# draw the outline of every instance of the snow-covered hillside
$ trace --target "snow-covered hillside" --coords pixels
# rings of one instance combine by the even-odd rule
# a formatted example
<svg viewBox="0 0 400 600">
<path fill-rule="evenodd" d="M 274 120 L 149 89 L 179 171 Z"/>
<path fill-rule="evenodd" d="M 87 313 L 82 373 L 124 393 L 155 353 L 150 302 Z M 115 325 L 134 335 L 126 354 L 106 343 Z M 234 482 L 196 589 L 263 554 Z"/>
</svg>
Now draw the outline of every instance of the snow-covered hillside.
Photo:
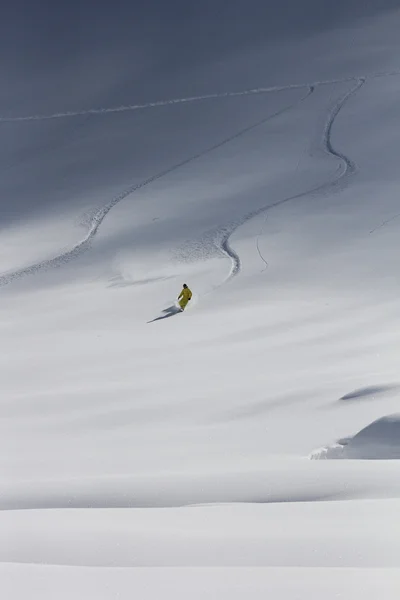
<svg viewBox="0 0 400 600">
<path fill-rule="evenodd" d="M 1 374 L 0 421 L 0 595 L 8 600 L 88 600 L 182 598 L 364 599 L 400 598 L 400 413 L 399 334 L 400 128 L 400 11 L 390 2 L 364 7 L 354 0 L 320 12 L 311 0 L 279 14 L 277 5 L 252 1 L 184 9 L 178 1 L 160 8 L 159 18 L 143 8 L 129 27 L 132 10 L 126 2 L 98 9 L 93 23 L 90 2 L 79 13 L 31 11 L 11 19 L 24 50 L 14 50 L 11 24 L 1 39 L 11 53 L 2 62 L 8 84 L 0 101 L 0 198 L 2 213 L 0 242 Z M 176 312 L 176 297 L 186 281 L 194 295 L 185 313 Z"/>
</svg>

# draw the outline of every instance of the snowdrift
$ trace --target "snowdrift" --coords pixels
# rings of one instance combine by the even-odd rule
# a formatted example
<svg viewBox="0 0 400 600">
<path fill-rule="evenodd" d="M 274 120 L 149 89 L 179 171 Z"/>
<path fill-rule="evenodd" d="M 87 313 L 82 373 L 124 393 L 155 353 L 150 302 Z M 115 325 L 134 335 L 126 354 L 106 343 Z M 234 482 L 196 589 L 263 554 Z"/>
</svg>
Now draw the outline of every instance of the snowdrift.
<svg viewBox="0 0 400 600">
<path fill-rule="evenodd" d="M 400 414 L 395 414 L 380 418 L 363 429 L 353 437 L 340 440 L 337 444 L 312 452 L 311 459 L 362 459 L 371 460 L 400 459 Z"/>
</svg>

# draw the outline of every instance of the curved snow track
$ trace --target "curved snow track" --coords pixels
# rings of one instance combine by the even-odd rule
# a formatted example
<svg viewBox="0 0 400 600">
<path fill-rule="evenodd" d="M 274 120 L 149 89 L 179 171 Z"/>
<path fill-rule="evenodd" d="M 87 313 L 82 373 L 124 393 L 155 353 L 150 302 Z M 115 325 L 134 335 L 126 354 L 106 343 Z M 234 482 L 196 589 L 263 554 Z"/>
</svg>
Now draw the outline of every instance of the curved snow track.
<svg viewBox="0 0 400 600">
<path fill-rule="evenodd" d="M 325 125 L 322 138 L 322 144 L 327 154 L 340 160 L 342 168 L 338 176 L 334 179 L 307 190 L 255 210 L 216 232 L 213 242 L 220 252 L 231 260 L 231 270 L 221 285 L 235 277 L 241 271 L 241 263 L 239 255 L 233 250 L 230 244 L 230 238 L 235 231 L 248 220 L 284 203 L 322 192 L 331 191 L 343 183 L 345 178 L 352 175 L 356 169 L 355 164 L 344 154 L 334 148 L 331 138 L 332 130 L 335 120 L 350 97 L 356 93 L 366 81 L 366 77 L 353 77 L 339 80 L 321 81 L 310 84 L 295 84 L 281 87 L 261 88 L 239 92 L 232 92 L 157 102 L 144 105 L 137 105 L 112 109 L 95 109 L 78 113 L 61 113 L 45 116 L 36 115 L 25 117 L 0 117 L 0 122 L 10 122 L 64 117 L 85 114 L 94 114 L 153 107 L 182 102 L 190 102 L 209 99 L 252 94 L 268 93 L 285 90 L 307 88 L 307 93 L 294 103 L 267 117 L 250 125 L 217 143 L 162 171 L 141 182 L 134 184 L 115 197 L 107 204 L 97 211 L 92 219 L 87 236 L 70 250 L 54 257 L 11 272 L 0 275 L 0 286 L 4 286 L 19 278 L 52 268 L 61 266 L 88 250 L 101 225 L 109 212 L 120 202 L 136 191 L 143 188 L 205 155 L 225 145 L 276 117 L 291 109 L 308 98 L 317 86 L 356 81 L 356 85 L 339 99 L 331 111 Z M 372 74 L 371 78 L 400 75 L 399 72 Z M 258 249 L 261 259 L 268 264 L 262 255 L 257 244 Z"/>
<path fill-rule="evenodd" d="M 350 98 L 364 85 L 366 79 L 364 77 L 357 79 L 356 85 L 339 99 L 331 110 L 325 123 L 322 135 L 322 148 L 327 154 L 340 160 L 340 166 L 341 170 L 338 176 L 334 180 L 330 180 L 319 185 L 294 195 L 289 196 L 271 204 L 266 205 L 247 214 L 241 219 L 218 231 L 214 243 L 220 252 L 231 259 L 231 266 L 229 274 L 219 286 L 225 284 L 239 274 L 241 269 L 241 263 L 240 256 L 233 249 L 230 243 L 230 238 L 237 229 L 253 218 L 287 202 L 313 195 L 317 193 L 330 192 L 334 192 L 335 188 L 339 188 L 339 184 L 343 184 L 344 178 L 353 175 L 356 171 L 356 166 L 354 162 L 343 153 L 335 149 L 332 142 L 332 131 L 335 121 L 342 109 Z M 259 239 L 263 232 L 261 231 L 256 240 L 256 247 L 259 255 L 267 269 L 268 263 L 262 254 L 259 245 Z M 315 90 L 315 86 L 310 86 L 308 95 L 302 100 L 304 100 Z"/>
<path fill-rule="evenodd" d="M 322 147 L 327 154 L 340 160 L 340 174 L 334 179 L 294 195 L 287 197 L 272 204 L 262 207 L 243 218 L 242 222 L 234 227 L 227 238 L 223 252 L 229 255 L 232 262 L 230 274 L 226 280 L 227 282 L 240 272 L 240 259 L 236 252 L 232 251 L 231 247 L 229 243 L 229 239 L 238 228 L 251 219 L 276 207 L 291 201 L 309 196 L 326 192 L 334 193 L 343 187 L 344 180 L 353 175 L 357 169 L 356 164 L 346 155 L 334 147 L 332 141 L 332 130 L 337 117 L 347 102 L 366 82 L 366 78 L 359 78 L 356 84 L 353 88 L 340 98 L 331 111 L 325 124 L 322 139 Z M 256 244 L 257 251 L 266 268 L 268 267 L 268 262 L 262 254 L 259 245 L 259 239 L 263 232 L 263 229 L 257 237 Z"/>
<path fill-rule="evenodd" d="M 60 266 L 75 258 L 88 250 L 93 239 L 96 235 L 102 223 L 113 207 L 133 193 L 143 188 L 188 164 L 218 149 L 276 117 L 291 109 L 299 103 L 305 100 L 312 92 L 313 88 L 309 88 L 307 94 L 295 102 L 264 118 L 236 132 L 230 136 L 215 144 L 164 170 L 141 182 L 134 184 L 115 197 L 106 205 L 97 211 L 92 219 L 89 230 L 85 238 L 70 250 L 54 257 L 14 271 L 6 274 L 0 275 L 0 286 L 6 285 L 19 278 L 41 271 Z M 228 233 L 225 242 L 221 242 L 221 249 L 226 247 L 226 254 L 231 257 L 236 255 L 229 247 L 228 240 L 230 233 Z"/>
</svg>

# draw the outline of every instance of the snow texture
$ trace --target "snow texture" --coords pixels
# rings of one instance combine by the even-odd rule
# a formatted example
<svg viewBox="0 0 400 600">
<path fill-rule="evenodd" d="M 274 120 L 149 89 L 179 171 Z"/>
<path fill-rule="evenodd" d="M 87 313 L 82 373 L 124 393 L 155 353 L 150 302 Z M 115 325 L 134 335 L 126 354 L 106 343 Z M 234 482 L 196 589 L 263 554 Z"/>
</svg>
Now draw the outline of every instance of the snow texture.
<svg viewBox="0 0 400 600">
<path fill-rule="evenodd" d="M 282 8 L 271 2 L 216 2 L 182 8 L 177 1 L 148 6 L 59 5 L 54 13 L 38 4 L 1 23 L 5 84 L 0 103 L 0 199 L 2 214 L 0 245 L 1 338 L 0 455 L 0 596 L 8 600 L 215 599 L 399 600 L 400 594 L 400 525 L 399 306 L 398 247 L 399 229 L 400 10 L 391 0 L 367 4 L 353 0 L 318 9 L 311 0 Z M 185 281 L 194 294 L 185 312 L 178 311 L 176 299 Z"/>
<path fill-rule="evenodd" d="M 341 440 L 335 445 L 329 448 L 323 449 L 312 454 L 312 458 L 320 458 L 367 459 L 400 459 L 400 415 L 396 414 L 380 418 L 360 431 L 355 436 Z"/>
</svg>

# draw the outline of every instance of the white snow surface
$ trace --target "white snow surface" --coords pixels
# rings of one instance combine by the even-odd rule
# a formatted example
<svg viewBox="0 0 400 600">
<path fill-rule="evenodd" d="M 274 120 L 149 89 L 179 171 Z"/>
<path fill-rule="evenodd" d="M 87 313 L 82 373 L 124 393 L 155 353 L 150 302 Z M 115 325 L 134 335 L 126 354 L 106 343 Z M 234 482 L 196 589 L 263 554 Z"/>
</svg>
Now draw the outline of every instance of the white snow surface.
<svg viewBox="0 0 400 600">
<path fill-rule="evenodd" d="M 253 54 L 227 58 L 225 92 L 209 86 L 199 94 L 138 102 L 128 98 L 120 105 L 68 110 L 68 102 L 51 112 L 3 116 L 0 126 L 14 140 L 6 186 L 39 196 L 44 172 L 49 172 L 48 188 L 71 195 L 69 206 L 49 206 L 3 225 L 0 238 L 1 272 L 0 525 L 0 586 L 5 600 L 178 599 L 396 599 L 400 597 L 399 259 L 400 209 L 399 143 L 400 93 L 399 10 L 291 43 L 296 56 L 281 55 L 280 77 L 254 86 L 230 79 Z M 48 152 L 40 140 L 76 126 L 82 118 L 90 118 L 68 140 Z M 173 308 L 184 281 L 195 294 L 187 310 L 179 315 Z M 29 148 L 30 160 L 19 160 L 23 148 Z M 318 59 L 308 60 L 323 43 Z M 218 72 L 210 67 L 210 86 Z M 309 458 L 347 458 L 322 462 Z M 40 169 L 36 190 L 30 187 Z"/>
<path fill-rule="evenodd" d="M 397 414 L 379 418 L 352 437 L 339 440 L 335 446 L 324 448 L 311 454 L 311 458 L 318 459 L 326 459 L 330 458 L 383 460 L 388 459 L 400 459 L 400 416 Z"/>
</svg>

